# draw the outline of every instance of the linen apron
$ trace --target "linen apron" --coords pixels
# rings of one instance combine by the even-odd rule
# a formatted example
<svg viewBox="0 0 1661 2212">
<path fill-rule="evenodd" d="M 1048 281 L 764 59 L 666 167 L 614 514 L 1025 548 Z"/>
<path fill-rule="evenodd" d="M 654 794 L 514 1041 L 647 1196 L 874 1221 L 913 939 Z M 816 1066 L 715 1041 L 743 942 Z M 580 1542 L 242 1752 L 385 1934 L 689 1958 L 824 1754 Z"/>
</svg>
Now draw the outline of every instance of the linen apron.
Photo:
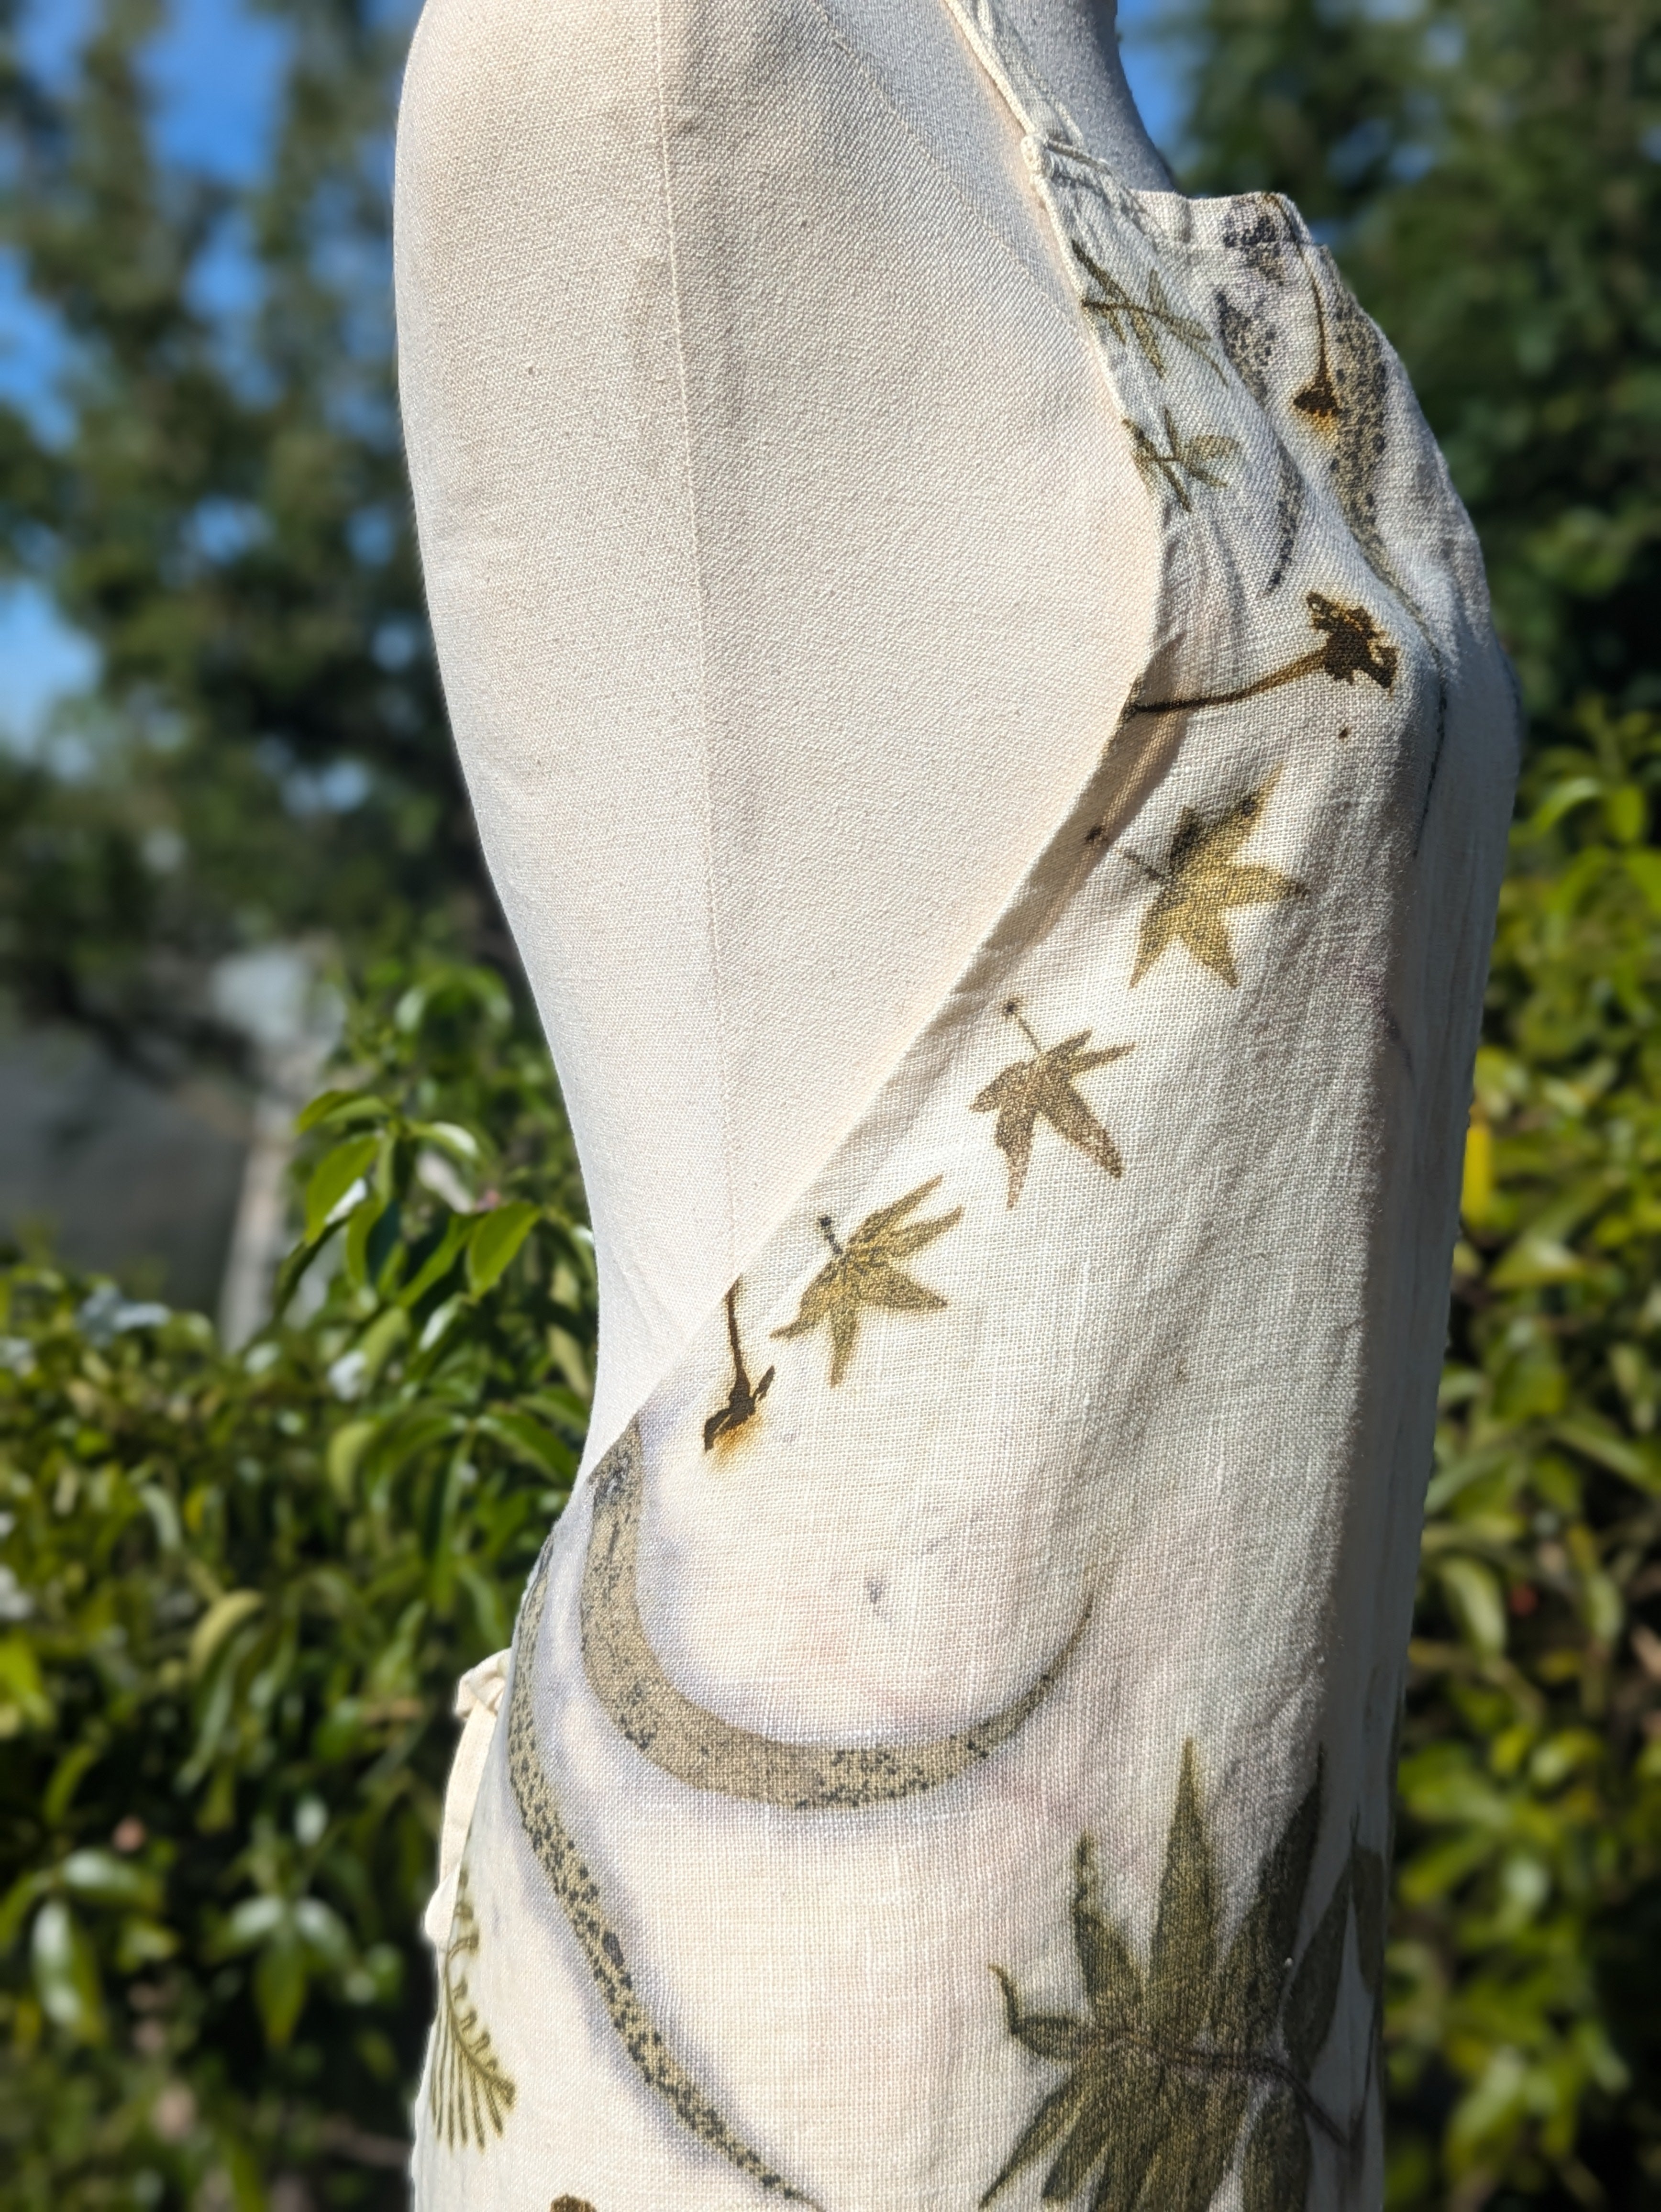
<svg viewBox="0 0 1661 2212">
<path fill-rule="evenodd" d="M 671 1374 L 580 1486 L 531 1577 L 510 1656 L 473 1673 L 432 1911 L 439 2008 L 417 2118 L 419 2212 L 738 2212 L 770 2199 L 850 2212 L 1072 2205 L 1110 2212 L 1310 2212 L 1380 2201 L 1379 2030 L 1394 1755 L 1474 1046 L 1515 765 L 1516 715 L 1470 528 L 1396 358 L 1285 200 L 1129 191 L 1092 157 L 989 0 L 952 0 L 962 28 L 1016 119 L 1104 386 L 1162 523 L 1161 585 L 1144 671 L 1097 766 L 953 988 Z"/>
</svg>

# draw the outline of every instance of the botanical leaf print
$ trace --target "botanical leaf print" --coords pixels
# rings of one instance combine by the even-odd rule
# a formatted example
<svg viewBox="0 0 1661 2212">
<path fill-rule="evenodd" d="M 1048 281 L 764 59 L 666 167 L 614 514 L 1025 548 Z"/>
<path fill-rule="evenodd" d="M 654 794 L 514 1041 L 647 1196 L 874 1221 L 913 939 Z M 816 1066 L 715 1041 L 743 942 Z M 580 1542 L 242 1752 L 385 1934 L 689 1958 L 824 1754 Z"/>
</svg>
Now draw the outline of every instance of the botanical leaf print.
<svg viewBox="0 0 1661 2212">
<path fill-rule="evenodd" d="M 776 1339 L 795 1339 L 828 1325 L 833 1346 L 829 1381 L 833 1388 L 843 1379 L 855 1345 L 864 1308 L 919 1312 L 942 1310 L 948 1302 L 937 1292 L 916 1280 L 900 1264 L 954 1227 L 962 1217 L 962 1207 L 918 1223 L 905 1219 L 943 1180 L 938 1174 L 896 1201 L 867 1215 L 843 1245 L 837 1239 L 831 1216 L 820 1216 L 818 1225 L 833 1257 L 805 1289 L 795 1320 L 772 1333 Z"/>
<path fill-rule="evenodd" d="M 1275 495 L 1276 543 L 1270 573 L 1263 586 L 1265 597 L 1275 592 L 1282 582 L 1294 551 L 1308 495 L 1305 475 L 1285 447 L 1277 441 L 1277 480 Z"/>
<path fill-rule="evenodd" d="M 587 2201 L 567 2194 L 554 2200 L 550 2208 L 550 2212 L 595 2212 L 593 2206 Z"/>
<path fill-rule="evenodd" d="M 1106 1916 L 1091 1839 L 1082 1838 L 1076 1851 L 1071 1927 L 1086 2012 L 1028 2011 L 1010 1975 L 997 1968 L 1008 2033 L 1037 2058 L 1064 2069 L 1066 2079 L 1043 2098 L 981 2202 L 988 2203 L 1025 2168 L 1047 2161 L 1042 2200 L 1066 2204 L 1091 2187 L 1091 2212 L 1205 2212 L 1233 2166 L 1250 2119 L 1241 2180 L 1249 2212 L 1302 2212 L 1308 2198 L 1313 2132 L 1348 2150 L 1359 2142 L 1366 2102 L 1347 2127 L 1327 2112 L 1308 2084 L 1332 2025 L 1324 1992 L 1342 1958 L 1351 1885 L 1347 1866 L 1294 1973 L 1292 1970 L 1321 1820 L 1321 1771 L 1259 1869 L 1253 1901 L 1226 1951 L 1221 1944 L 1222 1898 L 1216 1855 L 1191 1741 L 1184 1748 L 1147 1966 L 1140 1967 L 1127 1932 Z M 1294 2044 L 1292 2015 L 1301 1989 L 1319 1993 L 1306 2003 Z"/>
<path fill-rule="evenodd" d="M 624 2051 L 648 2085 L 668 2104 L 686 2127 L 766 2191 L 789 2201 L 812 2204 L 738 2134 L 676 2058 L 637 1990 L 619 1937 L 610 1920 L 599 1888 L 569 1830 L 538 1747 L 531 1685 L 548 1589 L 548 1552 L 545 1547 L 524 1600 L 514 1640 L 508 1717 L 508 1770 L 524 1835 L 562 1908 Z"/>
<path fill-rule="evenodd" d="M 1098 290 L 1096 296 L 1081 295 L 1080 306 L 1104 324 L 1122 345 L 1134 341 L 1158 376 L 1166 374 L 1166 359 L 1160 343 L 1162 334 L 1196 355 L 1220 376 L 1222 373 L 1214 352 L 1212 336 L 1203 323 L 1177 310 L 1156 268 L 1148 271 L 1146 301 L 1139 302 L 1075 240 L 1072 250 Z"/>
<path fill-rule="evenodd" d="M 1134 988 L 1171 945 L 1177 943 L 1233 988 L 1239 982 L 1226 916 L 1232 908 L 1306 897 L 1306 888 L 1269 865 L 1240 862 L 1235 857 L 1252 833 L 1274 783 L 1272 779 L 1212 821 L 1184 807 L 1163 868 L 1142 867 L 1159 882 L 1159 890 L 1142 921 L 1130 986 Z"/>
<path fill-rule="evenodd" d="M 1333 600 L 1317 590 L 1305 595 L 1313 629 L 1323 636 L 1324 642 L 1249 684 L 1231 690 L 1161 700 L 1135 699 L 1127 711 L 1136 715 L 1164 714 L 1238 703 L 1318 673 L 1350 687 L 1358 674 L 1365 675 L 1386 692 L 1393 686 L 1399 654 L 1366 608 Z"/>
<path fill-rule="evenodd" d="M 1242 308 L 1220 290 L 1215 295 L 1219 333 L 1226 357 L 1260 407 L 1269 404 L 1269 372 L 1279 337 L 1277 328 L 1260 315 Z"/>
<path fill-rule="evenodd" d="M 1018 1022 L 1035 1055 L 1006 1066 L 971 1102 L 971 1111 L 997 1113 L 993 1140 L 1007 1156 L 1009 1180 L 1008 1205 L 1012 1209 L 1018 1201 L 1031 1164 L 1037 1125 L 1040 1118 L 1115 1178 L 1123 1175 L 1123 1162 L 1111 1138 L 1074 1087 L 1077 1076 L 1114 1062 L 1133 1049 L 1129 1044 L 1086 1051 L 1091 1034 L 1088 1028 L 1045 1050 L 1021 1014 L 1019 1000 L 1010 1000 L 1002 1009 L 1006 1017 Z"/>
<path fill-rule="evenodd" d="M 1170 408 L 1162 410 L 1166 443 L 1164 449 L 1135 421 L 1124 418 L 1133 440 L 1133 459 L 1150 490 L 1165 482 L 1185 512 L 1192 509 L 1192 501 L 1183 478 L 1214 487 L 1223 487 L 1228 480 L 1217 471 L 1217 464 L 1239 452 L 1239 441 L 1232 437 L 1206 432 L 1186 438 L 1177 428 Z"/>
<path fill-rule="evenodd" d="M 845 1810 L 903 1799 L 940 1786 L 989 1759 L 1013 1737 L 1056 1686 L 1080 1643 L 1092 1611 L 1087 1601 L 1067 1642 L 1034 1681 L 1007 1705 L 947 1735 L 895 1744 L 840 1744 L 772 1737 L 740 1727 L 690 1698 L 668 1677 L 645 1631 L 637 1596 L 644 1454 L 638 1425 L 633 1424 L 596 1467 L 592 1484 L 593 1509 L 580 1597 L 581 1641 L 585 1675 L 599 1705 L 628 1741 L 659 1770 L 696 1789 L 799 1813 Z"/>
<path fill-rule="evenodd" d="M 494 2136 L 500 2136 L 516 2094 L 515 2086 L 493 2051 L 491 2036 L 481 2021 L 477 2003 L 470 1996 L 465 1962 L 478 1954 L 480 1942 L 476 1914 L 470 1898 L 468 1869 L 465 1861 L 459 1870 L 451 1928 L 439 1966 L 439 2004 L 429 2092 L 429 2109 L 435 2128 L 450 2147 L 472 2142 L 482 2151 L 487 2145 L 486 2122 Z"/>
<path fill-rule="evenodd" d="M 733 1367 L 733 1378 L 727 1404 L 708 1418 L 703 1425 L 703 1449 L 707 1454 L 721 1437 L 730 1437 L 753 1418 L 774 1379 L 775 1369 L 770 1365 L 752 1387 L 744 1358 L 736 1315 L 736 1299 L 739 1285 L 735 1282 L 729 1289 L 725 1300 L 728 1337 Z"/>
<path fill-rule="evenodd" d="M 1274 194 L 1263 194 L 1255 202 L 1244 202 L 1230 211 L 1224 226 L 1223 242 L 1226 248 L 1239 254 L 1247 265 L 1266 280 L 1278 286 L 1285 284 L 1284 250 L 1289 228 L 1281 203 Z"/>
</svg>

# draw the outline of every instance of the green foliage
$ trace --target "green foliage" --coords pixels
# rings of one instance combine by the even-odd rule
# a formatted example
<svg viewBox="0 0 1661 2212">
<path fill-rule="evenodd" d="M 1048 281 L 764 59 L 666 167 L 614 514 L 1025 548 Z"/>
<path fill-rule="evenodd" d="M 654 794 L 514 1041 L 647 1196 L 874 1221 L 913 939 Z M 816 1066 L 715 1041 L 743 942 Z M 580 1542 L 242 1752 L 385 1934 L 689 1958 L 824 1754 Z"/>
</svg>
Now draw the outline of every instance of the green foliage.
<svg viewBox="0 0 1661 2212">
<path fill-rule="evenodd" d="M 1578 716 L 1578 742 L 1547 750 L 1530 771 L 1502 908 L 1465 1179 L 1465 1237 L 1457 1256 L 1453 1342 L 1445 1381 L 1400 1789 L 1403 1815 L 1390 2006 L 1397 2203 L 1479 2203 L 1494 2187 L 1634 2206 L 1661 2200 L 1654 1990 L 1661 1965 L 1661 882 L 1653 828 L 1661 796 L 1661 723 L 1591 705 Z"/>
<path fill-rule="evenodd" d="M 585 1425 L 594 1283 L 563 1118 L 545 1054 L 516 1028 L 500 981 L 486 972 L 431 965 L 377 974 L 346 1040 L 350 1079 L 314 1103 L 303 1178 L 313 1231 L 287 1272 L 291 1314 L 239 1356 L 224 1353 L 205 1323 L 29 1264 L 0 1276 L 0 2194 L 9 2209 L 261 2203 L 283 2173 L 331 2205 L 401 2203 L 408 2096 L 430 2006 L 431 1965 L 417 1929 L 432 1873 L 456 1675 L 508 1639 L 518 1592 L 569 1488 Z"/>
</svg>

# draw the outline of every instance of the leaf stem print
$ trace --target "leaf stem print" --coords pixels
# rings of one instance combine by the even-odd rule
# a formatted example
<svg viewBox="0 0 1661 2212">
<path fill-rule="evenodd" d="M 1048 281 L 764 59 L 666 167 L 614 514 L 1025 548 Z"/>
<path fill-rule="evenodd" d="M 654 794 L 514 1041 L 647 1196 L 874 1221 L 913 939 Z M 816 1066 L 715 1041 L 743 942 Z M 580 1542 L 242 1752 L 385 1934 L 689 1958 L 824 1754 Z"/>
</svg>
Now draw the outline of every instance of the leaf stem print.
<svg viewBox="0 0 1661 2212">
<path fill-rule="evenodd" d="M 1067 1669 L 1092 1615 L 1088 1601 L 1067 1641 L 1034 1681 L 1006 1705 L 949 1735 L 900 1744 L 843 1745 L 772 1737 L 737 1725 L 685 1695 L 668 1677 L 644 1630 L 637 1595 L 644 1451 L 638 1425 L 633 1424 L 597 1466 L 593 1482 L 593 1513 L 581 1594 L 581 1638 L 585 1674 L 596 1699 L 620 1733 L 655 1767 L 693 1788 L 798 1813 L 848 1810 L 898 1800 L 942 1786 L 990 1759 L 1043 1703 Z"/>
<path fill-rule="evenodd" d="M 774 1378 L 776 1370 L 770 1364 L 753 1388 L 744 1358 L 736 1315 L 736 1297 L 739 1285 L 736 1281 L 729 1287 L 725 1301 L 728 1338 L 733 1365 L 733 1378 L 727 1404 L 708 1418 L 703 1425 L 703 1450 L 708 1454 L 722 1437 L 731 1437 L 754 1417 Z"/>
<path fill-rule="evenodd" d="M 863 1308 L 920 1312 L 944 1310 L 947 1299 L 915 1279 L 899 1264 L 951 1230 L 962 1218 L 962 1206 L 922 1222 L 907 1223 L 905 1218 L 942 1181 L 938 1174 L 896 1201 L 866 1216 L 844 1245 L 837 1237 L 831 1216 L 820 1216 L 818 1225 L 833 1257 L 805 1289 L 795 1320 L 772 1333 L 776 1339 L 793 1340 L 829 1325 L 833 1347 L 829 1382 L 833 1388 L 843 1381 L 855 1346 Z"/>
<path fill-rule="evenodd" d="M 508 1768 L 523 1832 L 565 1915 L 624 2049 L 648 2085 L 667 2103 L 688 2129 L 768 2192 L 811 2207 L 814 2201 L 793 2186 L 736 2132 L 675 2057 L 636 1988 L 620 1939 L 611 1923 L 598 1886 L 567 1826 L 538 1744 L 532 1680 L 548 1588 L 548 1553 L 545 1547 L 524 1600 L 514 1641 L 508 1720 Z"/>
<path fill-rule="evenodd" d="M 1334 681 L 1353 686 L 1356 675 L 1365 675 L 1387 693 L 1393 687 L 1399 654 L 1366 608 L 1334 601 L 1316 590 L 1305 594 L 1312 628 L 1324 637 L 1324 642 L 1250 684 L 1228 691 L 1153 701 L 1137 699 L 1126 710 L 1135 715 L 1169 714 L 1244 702 L 1311 675 L 1323 673 Z"/>
<path fill-rule="evenodd" d="M 1226 916 L 1232 908 L 1307 897 L 1307 887 L 1268 865 L 1240 862 L 1234 857 L 1253 833 L 1275 784 L 1273 777 L 1211 821 L 1184 807 L 1163 868 L 1155 868 L 1132 854 L 1126 854 L 1160 886 L 1142 921 L 1129 988 L 1134 988 L 1173 943 L 1178 944 L 1232 988 L 1239 981 Z"/>
<path fill-rule="evenodd" d="M 1039 1118 L 1116 1179 L 1123 1174 L 1123 1162 L 1111 1138 L 1074 1087 L 1078 1076 L 1123 1058 L 1133 1048 L 1129 1044 L 1086 1051 L 1092 1031 L 1087 1028 L 1046 1050 L 1021 1014 L 1021 1000 L 1011 998 L 1003 1006 L 1004 1016 L 1018 1023 L 1035 1056 L 1007 1066 L 970 1103 L 973 1112 L 997 1112 L 993 1140 L 1007 1156 L 1008 1165 L 1008 1207 L 1016 1206 L 1028 1173 Z"/>
<path fill-rule="evenodd" d="M 1187 438 L 1177 428 L 1171 409 L 1165 408 L 1162 411 L 1167 447 L 1163 451 L 1139 422 L 1129 418 L 1123 418 L 1133 441 L 1133 458 L 1143 481 L 1152 491 L 1163 480 L 1184 511 L 1191 511 L 1192 501 L 1183 478 L 1214 488 L 1224 488 L 1228 479 L 1216 472 L 1215 464 L 1239 452 L 1239 441 L 1232 437 L 1206 432 Z"/>
<path fill-rule="evenodd" d="M 1179 312 L 1170 299 L 1158 269 L 1148 270 L 1146 302 L 1139 302 L 1074 240 L 1071 250 L 1098 290 L 1098 296 L 1080 295 L 1083 310 L 1104 323 L 1121 345 L 1134 341 L 1158 377 L 1165 377 L 1167 364 L 1160 342 L 1161 332 L 1203 360 L 1220 378 L 1222 372 L 1213 349 L 1212 335 L 1204 324 Z"/>
<path fill-rule="evenodd" d="M 486 2118 L 495 2136 L 502 2135 L 506 2113 L 515 2101 L 516 2087 L 492 2050 L 490 2033 L 481 2024 L 478 2005 L 470 1998 L 466 1975 L 457 1966 L 478 1954 L 480 1943 L 476 1916 L 468 1892 L 468 1871 L 465 1861 L 459 1871 L 451 1929 L 439 1965 L 439 2007 L 429 2094 L 429 2109 L 435 2128 L 449 2147 L 472 2142 L 482 2151 L 487 2147 Z"/>
<path fill-rule="evenodd" d="M 1086 2001 L 1086 2014 L 1027 2010 L 1010 1975 L 996 1967 L 1008 2033 L 1036 2057 L 1065 2069 L 1067 2078 L 1039 2104 L 981 2202 L 987 2205 L 1027 2166 L 1048 2160 L 1043 2202 L 1070 2203 L 1095 2179 L 1092 2212 L 1199 2212 L 1211 2203 L 1233 2164 L 1248 2115 L 1253 2119 L 1244 2163 L 1244 2212 L 1304 2212 L 1311 2167 L 1311 2131 L 1346 2149 L 1358 2142 L 1366 2109 L 1366 2088 L 1355 2121 L 1342 2125 L 1312 2093 L 1309 2079 L 1331 2033 L 1353 1893 L 1352 1853 L 1294 1970 L 1295 1949 L 1321 1825 L 1322 1770 L 1260 1867 L 1253 1901 L 1226 1950 L 1217 1861 L 1191 1741 L 1185 1744 L 1147 1969 L 1138 1962 L 1127 1932 L 1104 1911 L 1092 1841 L 1082 1837 L 1075 1854 L 1071 1930 Z"/>
</svg>

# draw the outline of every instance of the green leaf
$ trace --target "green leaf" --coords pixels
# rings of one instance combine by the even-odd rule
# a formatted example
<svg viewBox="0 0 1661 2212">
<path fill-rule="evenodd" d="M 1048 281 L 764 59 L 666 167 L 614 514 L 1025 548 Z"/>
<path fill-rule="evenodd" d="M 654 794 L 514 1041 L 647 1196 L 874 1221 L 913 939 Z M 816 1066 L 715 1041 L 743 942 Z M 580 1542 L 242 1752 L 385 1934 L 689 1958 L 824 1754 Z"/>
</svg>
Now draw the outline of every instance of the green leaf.
<svg viewBox="0 0 1661 2212">
<path fill-rule="evenodd" d="M 448 1273 L 456 1262 L 470 1233 L 472 1217 L 453 1213 L 449 1217 L 440 1241 L 411 1280 L 398 1293 L 397 1304 L 407 1310 Z"/>
<path fill-rule="evenodd" d="M 305 1237 L 307 1243 L 316 1244 L 336 1208 L 357 1181 L 368 1173 L 380 1150 L 381 1138 L 372 1133 L 347 1139 L 327 1152 L 314 1168 L 307 1182 L 305 1200 Z"/>
<path fill-rule="evenodd" d="M 246 1589 L 229 1591 L 217 1599 L 198 1621 L 192 1632 L 189 1647 L 188 1663 L 192 1677 L 199 1677 L 205 1672 L 220 1647 L 234 1631 L 262 1607 L 265 1601 L 262 1593 Z"/>
<path fill-rule="evenodd" d="M 1312 2164 L 1308 2126 L 1293 2096 L 1282 2091 L 1265 2099 L 1248 2140 L 1242 2175 L 1242 2212 L 1302 2212 L 1308 2198 Z"/>
<path fill-rule="evenodd" d="M 1498 1576 L 1486 1563 L 1458 1554 L 1439 1559 L 1436 1572 L 1444 1595 L 1467 1642 L 1482 1656 L 1497 1656 L 1504 1651 L 1506 1640 L 1506 1620 L 1504 1595 Z"/>
<path fill-rule="evenodd" d="M 1007 2161 L 980 2200 L 982 2206 L 989 2204 L 1001 2190 L 1023 2168 L 1043 2154 L 1066 2132 L 1074 2118 L 1080 2094 L 1074 2085 L 1068 2083 L 1045 2098 L 1018 2139 Z"/>
<path fill-rule="evenodd" d="M 497 1206 L 477 1218 L 468 1240 L 466 1267 L 468 1289 L 476 1297 L 494 1286 L 519 1251 L 542 1210 L 530 1201 L 514 1200 Z"/>
<path fill-rule="evenodd" d="M 310 1976 L 305 1947 L 291 1932 L 279 1934 L 260 1951 L 254 1970 L 253 1989 L 269 2048 L 280 2051 L 288 2045 L 304 2005 Z"/>
<path fill-rule="evenodd" d="M 1169 1833 L 1151 1951 L 1147 1996 L 1149 2028 L 1157 2040 L 1192 2044 L 1212 2011 L 1220 1913 L 1215 1868 L 1200 1796 L 1196 1749 L 1191 1738 L 1183 1746 L 1177 1804 Z"/>
<path fill-rule="evenodd" d="M 97 1904 L 123 1905 L 145 1911 L 154 1911 L 161 1903 L 161 1886 L 153 1873 L 110 1851 L 96 1848 L 83 1848 L 70 1853 L 63 1862 L 58 1873 L 64 1886 L 73 1895 Z"/>
<path fill-rule="evenodd" d="M 49 1899 L 35 1915 L 31 1947 L 33 1978 L 43 2011 L 59 2029 L 80 2042 L 102 2042 L 106 2030 L 100 1981 L 92 1943 L 67 1905 L 60 1899 Z"/>
<path fill-rule="evenodd" d="M 310 1103 L 297 1117 L 295 1125 L 295 1134 L 302 1134 L 326 1123 L 339 1124 L 356 1119 L 385 1119 L 391 1111 L 384 1100 L 374 1094 L 350 1089 L 336 1088 L 325 1091 Z"/>
<path fill-rule="evenodd" d="M 1646 848 L 1625 851 L 1621 857 L 1628 874 L 1653 915 L 1661 915 L 1661 854 Z"/>
<path fill-rule="evenodd" d="M 565 1442 L 526 1413 L 507 1408 L 494 1408 L 478 1418 L 477 1430 L 503 1445 L 517 1457 L 541 1469 L 557 1482 L 568 1482 L 575 1477 L 579 1456 Z"/>
<path fill-rule="evenodd" d="M 1350 1898 L 1350 1867 L 1347 1860 L 1294 1976 L 1286 2000 L 1283 2028 L 1287 2056 L 1295 2075 L 1306 2082 L 1331 2030 L 1343 1968 Z"/>
<path fill-rule="evenodd" d="M 346 1423 L 332 1435 L 326 1453 L 326 1469 L 332 1492 L 343 1505 L 351 1502 L 359 1463 L 379 1425 L 373 1419 L 360 1419 Z"/>
</svg>

